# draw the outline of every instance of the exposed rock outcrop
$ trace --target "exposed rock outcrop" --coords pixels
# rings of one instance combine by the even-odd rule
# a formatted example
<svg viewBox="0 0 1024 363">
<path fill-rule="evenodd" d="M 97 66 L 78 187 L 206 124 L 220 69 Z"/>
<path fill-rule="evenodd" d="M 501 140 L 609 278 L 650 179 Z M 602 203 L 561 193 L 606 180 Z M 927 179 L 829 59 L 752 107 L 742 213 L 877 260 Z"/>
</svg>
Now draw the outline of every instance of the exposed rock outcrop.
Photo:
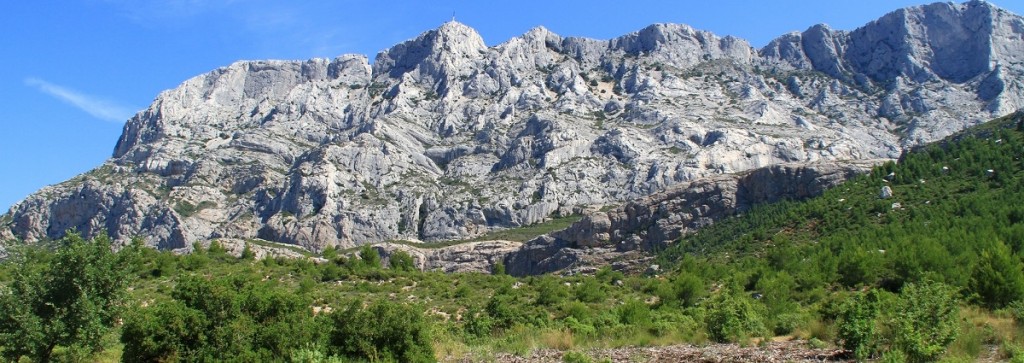
<svg viewBox="0 0 1024 363">
<path fill-rule="evenodd" d="M 684 234 L 708 225 L 721 218 L 744 211 L 757 204 L 787 199 L 803 199 L 818 195 L 828 188 L 859 174 L 867 172 L 877 162 L 864 161 L 855 163 L 782 164 L 758 169 L 746 173 L 709 177 L 674 187 L 628 203 L 605 212 L 592 212 L 568 228 L 529 241 L 519 250 L 508 255 L 504 262 L 508 273 L 518 275 L 538 274 L 564 270 L 589 272 L 603 265 L 613 265 L 617 268 L 642 271 L 642 265 L 651 258 L 645 252 L 664 247 Z"/>
<path fill-rule="evenodd" d="M 392 254 L 397 251 L 403 251 L 411 255 L 418 269 L 426 271 L 440 271 L 448 273 L 465 272 L 492 273 L 496 263 L 502 262 L 507 255 L 516 251 L 523 245 L 519 242 L 509 241 L 483 241 L 481 242 L 469 242 L 446 247 L 434 248 L 424 248 L 412 246 L 407 244 L 389 243 L 374 244 L 374 247 L 383 258 L 384 263 L 388 263 Z"/>
<path fill-rule="evenodd" d="M 770 183 L 788 168 L 751 173 L 742 181 L 727 182 L 728 176 L 784 163 L 825 164 L 896 157 L 905 149 L 1024 106 L 1024 19 L 981 1 L 960 4 L 941 3 L 898 10 L 849 33 L 820 26 L 780 37 L 759 51 L 740 39 L 718 36 L 683 25 L 658 24 L 609 41 L 561 36 L 540 27 L 490 48 L 473 29 L 452 21 L 381 53 L 372 66 L 362 54 L 304 61 L 243 61 L 188 80 L 178 88 L 161 93 L 150 107 L 129 119 L 110 159 L 101 167 L 27 197 L 0 219 L 0 236 L 31 241 L 58 237 L 72 227 L 88 237 L 104 229 L 118 242 L 141 235 L 149 245 L 173 249 L 216 238 L 261 239 L 303 246 L 314 251 L 401 239 L 433 241 L 474 237 L 495 229 L 512 228 L 607 205 L 624 205 L 622 213 L 588 217 L 578 228 L 552 238 L 584 246 L 645 246 L 660 243 L 680 233 L 661 224 L 696 228 L 752 200 L 817 190 L 817 176 L 782 186 Z M 643 202 L 660 196 L 675 212 L 665 214 Z M 628 219 L 641 216 L 650 221 L 644 224 Z M 681 202 L 701 198 L 701 206 Z"/>
</svg>

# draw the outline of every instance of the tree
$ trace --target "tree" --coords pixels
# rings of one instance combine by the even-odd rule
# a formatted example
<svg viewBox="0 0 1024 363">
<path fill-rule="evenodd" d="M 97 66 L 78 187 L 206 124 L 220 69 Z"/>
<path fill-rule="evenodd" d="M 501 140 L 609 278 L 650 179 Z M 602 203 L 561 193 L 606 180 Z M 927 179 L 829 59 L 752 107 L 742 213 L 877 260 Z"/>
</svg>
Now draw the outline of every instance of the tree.
<svg viewBox="0 0 1024 363">
<path fill-rule="evenodd" d="M 241 252 L 240 259 L 245 260 L 251 260 L 255 259 L 255 253 L 251 248 L 249 242 L 245 243 L 243 251 Z"/>
<path fill-rule="evenodd" d="M 956 298 L 957 291 L 941 283 L 927 281 L 919 284 L 910 283 L 904 288 L 894 310 L 900 312 L 894 315 L 890 330 L 895 336 L 892 340 L 911 362 L 932 362 L 937 360 L 957 337 L 959 330 L 959 305 Z"/>
<path fill-rule="evenodd" d="M 112 251 L 110 239 L 104 234 L 87 241 L 78 234 L 71 232 L 59 241 L 56 252 L 43 251 L 37 248 L 27 248 L 14 256 L 14 268 L 11 285 L 0 291 L 0 346 L 4 347 L 3 356 L 12 362 L 26 356 L 37 362 L 49 362 L 56 346 L 92 352 L 100 350 L 102 337 L 114 324 L 120 316 L 126 291 L 141 243 L 137 242 L 117 253 Z"/>
<path fill-rule="evenodd" d="M 329 336 L 330 348 L 333 353 L 352 358 L 386 362 L 436 362 L 430 337 L 430 328 L 420 311 L 415 308 L 388 301 L 378 301 L 365 308 L 357 300 L 343 311 L 331 314 L 333 329 Z"/>
<path fill-rule="evenodd" d="M 124 345 L 122 361 L 127 362 L 151 362 L 180 359 L 185 360 L 192 358 L 188 352 L 198 352 L 202 342 L 206 339 L 203 328 L 208 326 L 209 322 L 201 312 L 187 307 L 178 300 L 161 303 L 129 316 L 123 328 L 121 340 Z"/>
<path fill-rule="evenodd" d="M 1024 299 L 1024 273 L 1021 262 L 1015 257 L 1007 246 L 1001 242 L 997 241 L 992 248 L 983 251 L 969 283 L 970 291 L 976 294 L 983 305 L 992 309 L 1002 308 L 1014 301 Z"/>
<path fill-rule="evenodd" d="M 673 289 L 677 299 L 685 307 L 695 306 L 698 301 L 706 295 L 706 289 L 702 280 L 697 276 L 693 274 L 684 272 L 677 276 L 673 281 Z"/>
<path fill-rule="evenodd" d="M 506 273 L 506 269 L 504 263 L 500 261 L 499 261 L 494 264 L 492 271 L 492 275 L 505 275 Z"/>
<path fill-rule="evenodd" d="M 551 275 L 545 275 L 537 278 L 536 288 L 538 295 L 535 302 L 539 305 L 543 305 L 552 306 L 561 302 L 569 296 L 569 290 L 555 277 Z"/>
<path fill-rule="evenodd" d="M 361 261 L 364 266 L 368 268 L 375 269 L 380 268 L 381 266 L 380 256 L 374 248 L 368 245 L 364 245 L 360 250 L 359 255 Z"/>
<path fill-rule="evenodd" d="M 865 293 L 858 293 L 845 302 L 839 313 L 837 325 L 838 331 L 837 338 L 845 349 L 851 351 L 858 360 L 865 360 L 877 353 L 879 341 L 878 332 L 878 319 L 882 299 L 881 292 L 876 289 Z"/>
<path fill-rule="evenodd" d="M 411 255 L 404 251 L 394 251 L 389 258 L 389 264 L 392 270 L 411 272 L 416 270 L 415 264 L 413 259 Z"/>
<path fill-rule="evenodd" d="M 602 284 L 594 277 L 585 277 L 582 282 L 577 285 L 574 292 L 577 300 L 587 303 L 597 303 L 602 302 L 606 299 L 607 295 Z"/>
<path fill-rule="evenodd" d="M 766 331 L 761 312 L 750 298 L 740 293 L 725 291 L 714 297 L 709 305 L 709 311 L 705 317 L 705 321 L 710 338 L 717 342 L 735 342 L 764 334 Z"/>
<path fill-rule="evenodd" d="M 268 282 L 253 282 L 252 276 L 233 276 L 214 280 L 186 276 L 178 280 L 172 295 L 173 300 L 156 302 L 150 306 L 140 308 L 128 317 L 122 330 L 121 341 L 124 345 L 123 362 L 183 361 L 281 361 L 298 350 L 321 341 L 323 337 L 321 323 L 309 309 L 310 299 Z"/>
</svg>

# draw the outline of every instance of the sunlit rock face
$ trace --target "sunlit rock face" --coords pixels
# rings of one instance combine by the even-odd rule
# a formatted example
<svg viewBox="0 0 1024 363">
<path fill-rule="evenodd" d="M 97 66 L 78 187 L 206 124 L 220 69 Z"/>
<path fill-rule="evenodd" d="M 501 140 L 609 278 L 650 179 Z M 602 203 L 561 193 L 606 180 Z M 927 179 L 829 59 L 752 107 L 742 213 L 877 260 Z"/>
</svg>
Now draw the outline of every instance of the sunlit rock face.
<svg viewBox="0 0 1024 363">
<path fill-rule="evenodd" d="M 674 24 L 657 24 L 611 40 L 562 37 L 541 27 L 491 47 L 471 28 L 453 21 L 378 54 L 373 65 L 361 54 L 303 61 L 244 61 L 198 76 L 158 96 L 151 106 L 128 121 L 110 159 L 96 169 L 27 197 L 0 219 L 0 239 L 13 237 L 30 241 L 57 237 L 70 228 L 91 236 L 104 230 L 122 244 L 137 235 L 153 246 L 172 250 L 214 238 L 260 238 L 319 250 L 327 246 L 347 247 L 392 240 L 431 241 L 470 238 L 493 230 L 534 224 L 554 216 L 625 204 L 692 183 L 784 164 L 845 165 L 852 161 L 896 158 L 906 148 L 932 141 L 978 122 L 1012 112 L 1024 104 L 1024 18 L 980 1 L 961 4 L 941 3 L 898 10 L 853 31 L 837 31 L 822 25 L 779 37 L 759 51 L 744 41 Z"/>
</svg>

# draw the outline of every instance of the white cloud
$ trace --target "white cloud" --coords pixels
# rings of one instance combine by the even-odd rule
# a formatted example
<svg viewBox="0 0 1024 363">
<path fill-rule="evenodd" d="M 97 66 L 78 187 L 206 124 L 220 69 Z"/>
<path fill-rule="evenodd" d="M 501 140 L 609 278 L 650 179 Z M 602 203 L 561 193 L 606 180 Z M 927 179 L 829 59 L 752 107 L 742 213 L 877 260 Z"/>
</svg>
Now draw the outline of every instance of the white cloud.
<svg viewBox="0 0 1024 363">
<path fill-rule="evenodd" d="M 85 94 L 35 78 L 25 78 L 25 84 L 67 103 L 85 112 L 98 119 L 114 122 L 123 122 L 132 116 L 135 112 L 127 107 L 123 106 Z"/>
</svg>

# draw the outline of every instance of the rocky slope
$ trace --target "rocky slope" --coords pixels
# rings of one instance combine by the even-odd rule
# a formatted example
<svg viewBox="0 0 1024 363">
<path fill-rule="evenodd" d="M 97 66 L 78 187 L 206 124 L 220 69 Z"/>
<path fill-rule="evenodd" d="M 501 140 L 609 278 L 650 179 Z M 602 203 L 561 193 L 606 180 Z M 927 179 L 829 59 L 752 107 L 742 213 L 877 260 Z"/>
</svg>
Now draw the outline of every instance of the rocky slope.
<svg viewBox="0 0 1024 363">
<path fill-rule="evenodd" d="M 686 183 L 605 211 L 589 212 L 582 220 L 563 230 L 544 235 L 527 242 L 501 259 L 508 273 L 515 275 L 531 275 L 559 271 L 571 273 L 595 271 L 598 267 L 610 265 L 619 270 L 645 272 L 653 251 L 664 248 L 684 234 L 710 224 L 721 218 L 745 211 L 757 204 L 787 199 L 801 199 L 815 196 L 851 177 L 869 171 L 875 161 L 867 160 L 859 162 L 839 163 L 783 164 L 756 169 L 746 173 L 711 176 Z"/>
<path fill-rule="evenodd" d="M 57 237 L 71 227 L 89 236 L 105 229 L 118 242 L 142 235 L 150 245 L 171 249 L 214 238 L 259 238 L 317 249 L 332 245 L 344 247 L 397 239 L 431 241 L 472 237 L 494 229 L 512 228 L 607 205 L 619 205 L 685 184 L 784 163 L 841 164 L 853 161 L 896 157 L 905 149 L 1024 106 L 1024 19 L 980 0 L 962 4 L 941 3 L 898 10 L 853 31 L 837 31 L 821 25 L 780 37 L 758 51 L 741 39 L 719 36 L 678 24 L 657 24 L 609 41 L 561 36 L 540 27 L 491 48 L 469 27 L 452 21 L 379 54 L 372 65 L 361 54 L 304 61 L 243 61 L 194 78 L 158 96 L 151 106 L 128 121 L 109 161 L 94 170 L 29 196 L 0 218 L 0 238 L 35 240 Z"/>
</svg>

